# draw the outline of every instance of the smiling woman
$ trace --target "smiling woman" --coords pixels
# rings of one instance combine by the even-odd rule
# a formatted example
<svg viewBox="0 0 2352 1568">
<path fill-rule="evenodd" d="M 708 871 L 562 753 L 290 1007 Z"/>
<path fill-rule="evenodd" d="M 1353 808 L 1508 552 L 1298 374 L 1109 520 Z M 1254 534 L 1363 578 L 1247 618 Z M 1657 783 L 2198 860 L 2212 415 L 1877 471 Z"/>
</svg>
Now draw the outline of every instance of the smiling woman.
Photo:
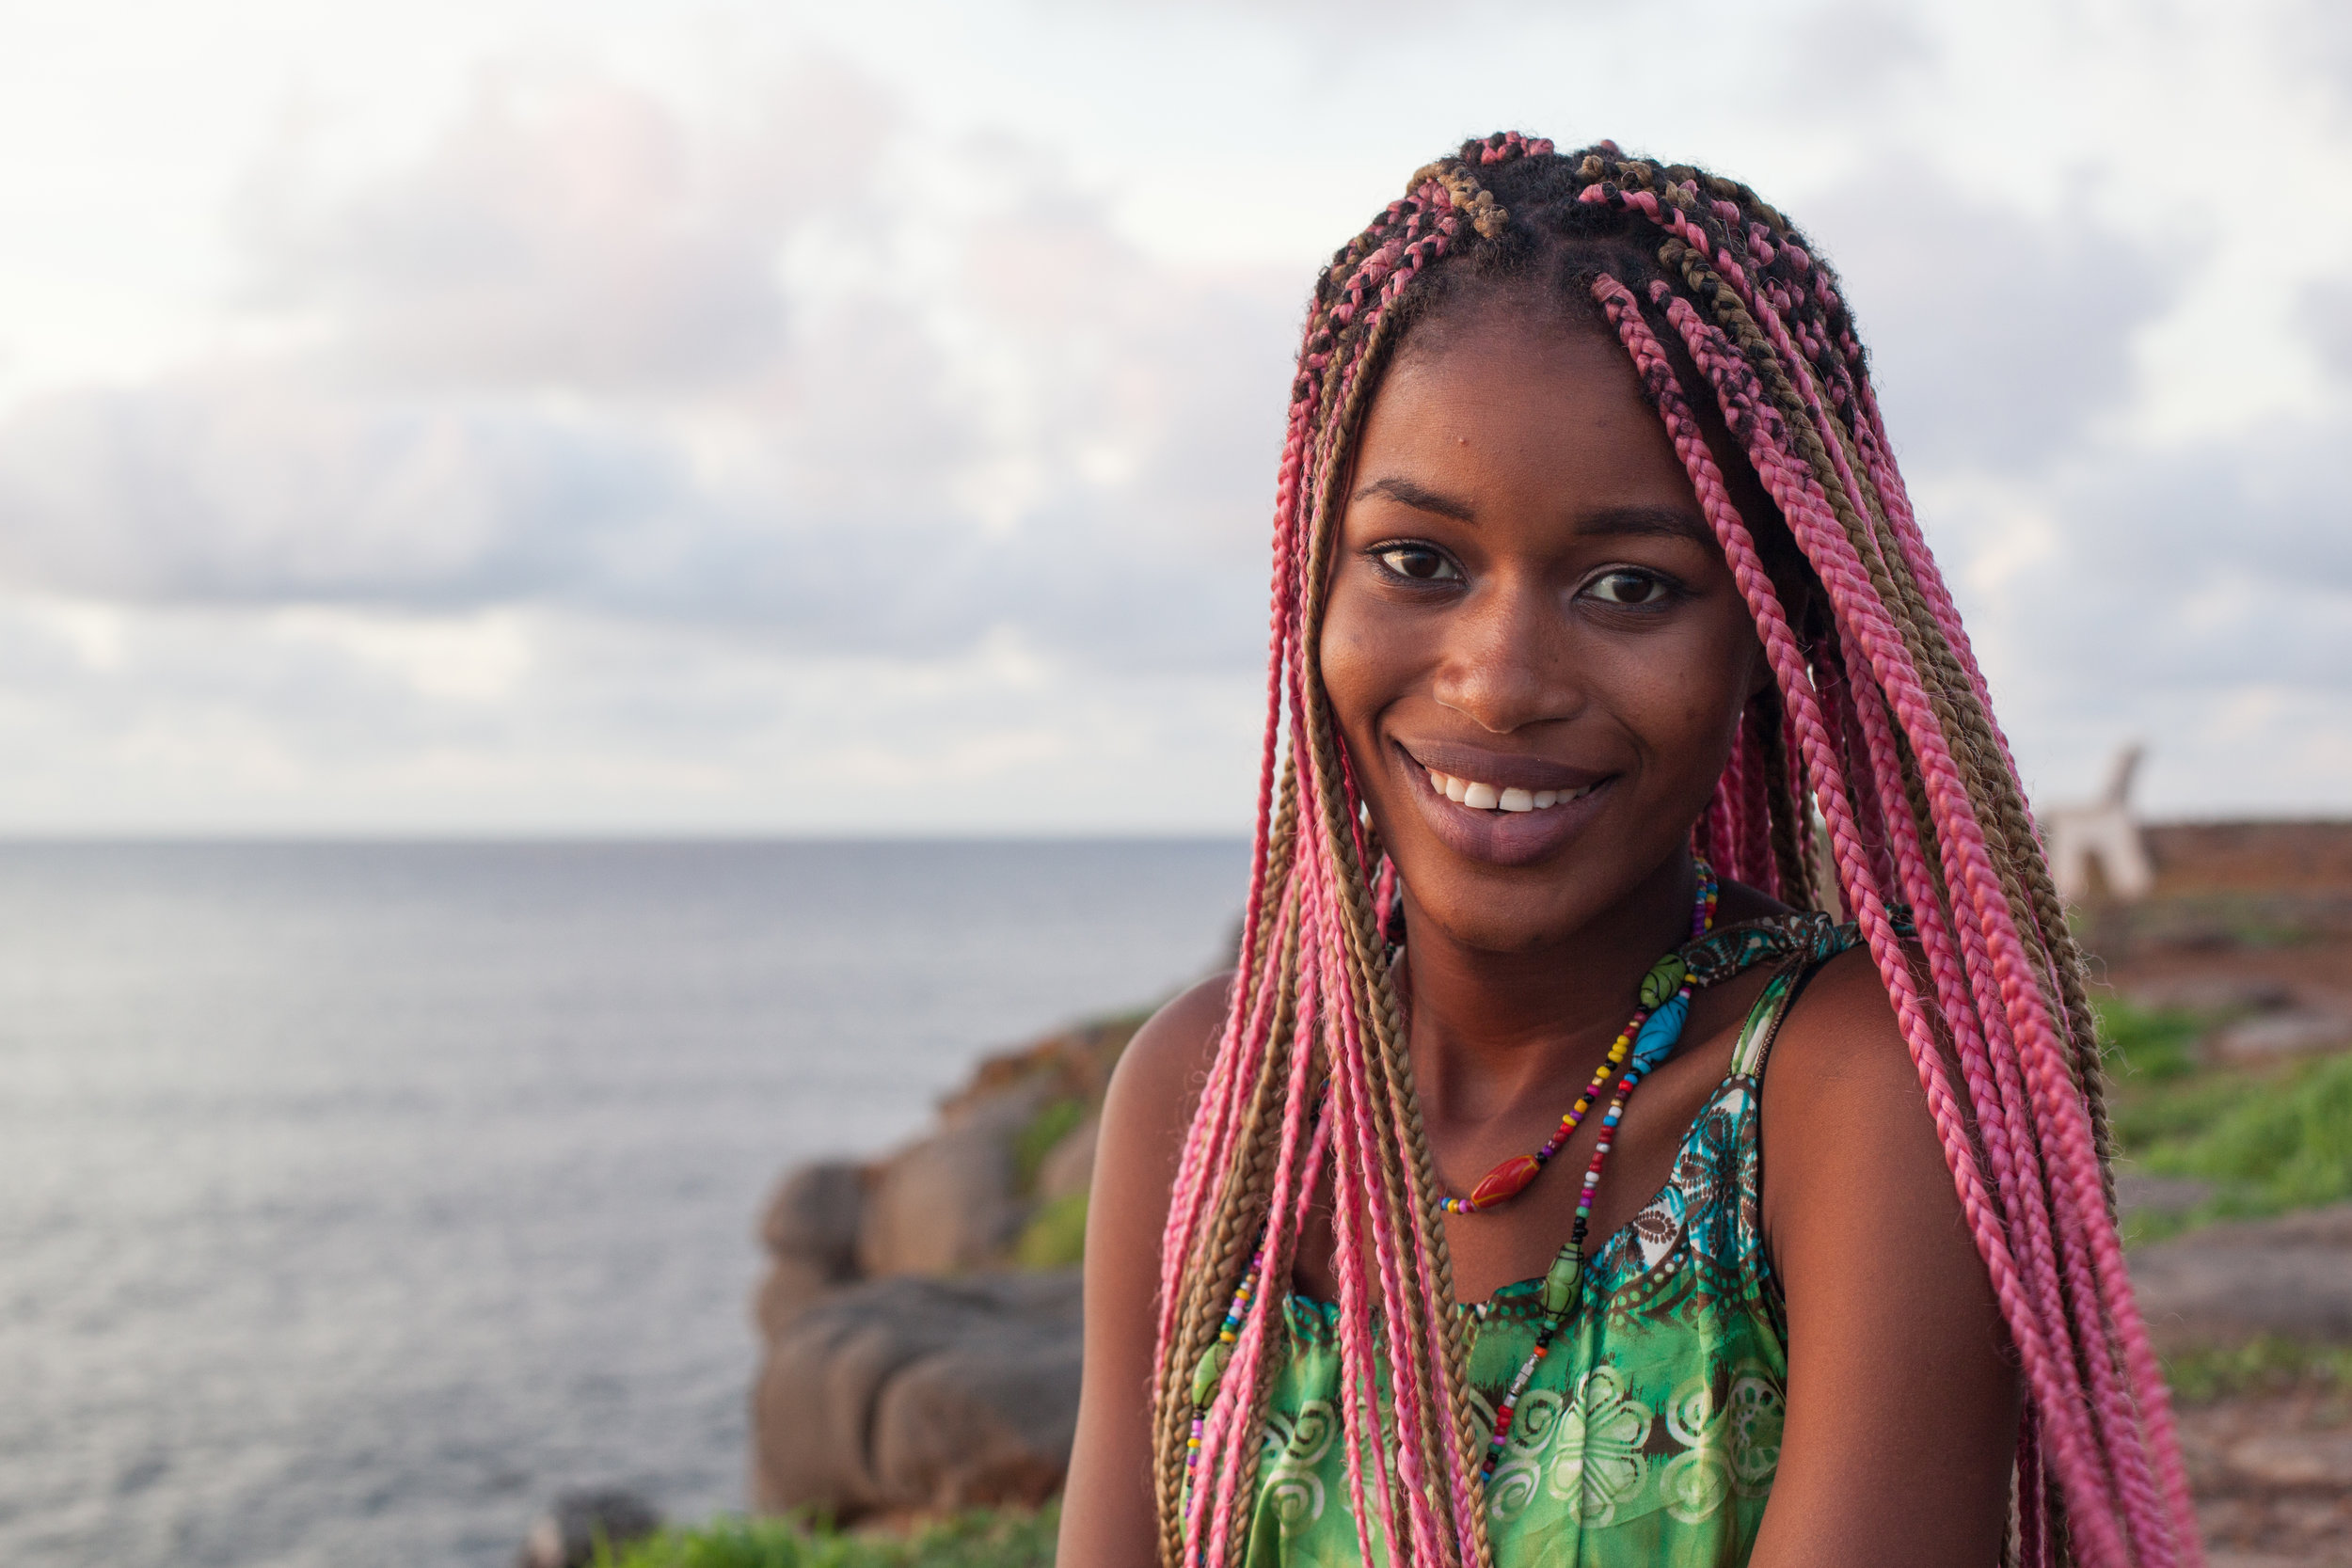
<svg viewBox="0 0 2352 1568">
<path fill-rule="evenodd" d="M 1788 221 L 1743 187 L 1701 171 L 1498 135 L 1433 166 L 1325 271 L 1306 331 L 1277 511 L 1273 671 L 1254 880 L 1237 972 L 1172 1002 L 1130 1047 L 1106 1102 L 1089 1238 L 1087 1384 L 1061 1538 L 1064 1560 L 1098 1564 L 2176 1564 L 2199 1556 L 2169 1418 L 2108 1214 L 2097 1045 L 2074 950 L 1964 636 L 1907 505 L 1837 284 Z"/>
<path fill-rule="evenodd" d="M 1622 350 L 1592 324 L 1556 318 L 1549 295 L 1517 290 L 1457 307 L 1466 316 L 1428 347 L 1408 341 L 1374 403 L 1356 453 L 1360 483 L 1345 506 L 1321 642 L 1324 683 L 1392 857 L 1422 860 L 1405 841 L 1428 834 L 1454 852 L 1442 863 L 1483 871 L 1477 904 L 1503 915 L 1496 897 L 1535 885 L 1512 872 L 1552 856 L 1589 824 L 1611 815 L 1648 829 L 1639 839 L 1613 838 L 1614 854 L 1663 865 L 1676 824 L 1694 820 L 1721 775 L 1742 705 L 1769 676 L 1748 613 L 1675 453 Z M 1590 895 L 1593 880 L 1542 879 L 1549 896 Z M 1538 929 L 1517 910 L 1509 915 L 1518 942 Z M 1437 894 L 1424 875 L 1409 895 L 1423 902 Z"/>
</svg>

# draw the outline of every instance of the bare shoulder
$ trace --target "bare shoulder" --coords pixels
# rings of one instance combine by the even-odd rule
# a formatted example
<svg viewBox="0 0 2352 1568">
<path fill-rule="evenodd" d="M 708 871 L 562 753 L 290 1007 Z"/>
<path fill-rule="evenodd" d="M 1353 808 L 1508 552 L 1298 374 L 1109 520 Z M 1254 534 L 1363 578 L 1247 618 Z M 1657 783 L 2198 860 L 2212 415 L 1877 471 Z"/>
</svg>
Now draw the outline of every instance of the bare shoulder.
<svg viewBox="0 0 2352 1568">
<path fill-rule="evenodd" d="M 1163 1006 L 1137 1033 L 1122 1054 L 1106 1091 L 1089 1203 L 1085 1255 L 1084 1371 L 1077 1427 L 1059 1536 L 1061 1560 L 1119 1568 L 1147 1568 L 1158 1559 L 1148 1404 L 1152 1378 L 1159 1249 L 1180 1150 L 1220 1037 L 1232 976 L 1219 974 L 1188 989 Z"/>
<path fill-rule="evenodd" d="M 1090 1271 L 1098 1260 L 1132 1286 L 1156 1268 L 1157 1251 L 1182 1148 L 1220 1039 L 1232 977 L 1221 974 L 1198 983 L 1167 1003 L 1136 1032 L 1114 1069 L 1103 1105 L 1089 1211 L 1087 1251 Z"/>
<path fill-rule="evenodd" d="M 1886 987 L 1867 950 L 1853 950 L 1826 963 L 1791 1006 L 1764 1069 L 1761 1128 L 1763 1234 L 1787 1303 L 1787 1420 L 1779 1471 L 1753 1561 L 1760 1568 L 1897 1561 L 1953 1565 L 1994 1560 L 2004 1527 L 2017 1392 L 2001 1311 L 1960 1203 L 1939 1131 Z"/>
<path fill-rule="evenodd" d="M 1196 983 L 1168 1001 L 1144 1023 L 1120 1055 L 1107 1086 L 1104 1113 L 1106 1152 L 1118 1154 L 1120 1145 L 1155 1145 L 1183 1136 L 1216 1051 L 1225 1020 L 1232 974 L 1225 971 Z"/>
<path fill-rule="evenodd" d="M 1835 1083 L 1855 1088 L 1868 1084 L 1889 1091 L 1919 1088 L 1916 1072 L 1885 984 L 1867 948 L 1859 944 L 1820 966 L 1792 1006 L 1772 1046 L 1767 1070 L 1768 1113 L 1788 1107 L 1788 1114 L 1803 1116 L 1804 1096 L 1788 1093 L 1792 1089 L 1820 1090 Z"/>
<path fill-rule="evenodd" d="M 1843 1207 L 1830 1196 L 1861 1181 L 1878 1192 L 1910 1190 L 1922 1204 L 1951 1194 L 1951 1179 L 1915 1060 L 1884 983 L 1868 949 L 1857 946 L 1823 964 L 1792 1005 L 1770 1053 L 1762 1088 L 1762 1132 L 1765 1161 L 1764 1217 L 1767 1236 L 1776 1243 Z"/>
</svg>

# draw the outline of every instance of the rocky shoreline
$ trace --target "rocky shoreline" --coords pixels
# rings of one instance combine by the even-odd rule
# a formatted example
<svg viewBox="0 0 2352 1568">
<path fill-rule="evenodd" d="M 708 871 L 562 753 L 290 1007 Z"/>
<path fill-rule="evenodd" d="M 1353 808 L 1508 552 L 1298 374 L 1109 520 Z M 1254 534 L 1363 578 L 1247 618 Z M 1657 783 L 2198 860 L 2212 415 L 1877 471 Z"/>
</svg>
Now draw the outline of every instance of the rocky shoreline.
<svg viewBox="0 0 2352 1568">
<path fill-rule="evenodd" d="M 1081 1025 L 985 1061 L 925 1135 L 877 1161 L 816 1163 L 787 1174 L 767 1207 L 760 1232 L 770 1261 L 753 1306 L 765 1354 L 752 1398 L 751 1502 L 764 1513 L 815 1507 L 844 1523 L 1043 1501 L 1059 1490 L 1074 1427 L 1079 1371 L 1080 1293 L 1077 1262 L 1099 1106 L 1111 1067 L 1142 1019 L 1137 1015 Z"/>
<path fill-rule="evenodd" d="M 786 1175 L 760 1227 L 770 1264 L 753 1308 L 765 1351 L 752 1399 L 751 1500 L 757 1511 L 817 1508 L 846 1523 L 903 1521 L 977 1506 L 1035 1505 L 1058 1491 L 1074 1426 L 1079 1364 L 1078 1249 L 1094 1146 L 1094 1107 L 1139 1014 L 1063 1031 L 983 1063 L 925 1135 L 880 1160 L 809 1164 Z M 2352 1201 L 2266 1217 L 2207 1223 L 2233 1199 L 2229 1182 L 2174 1173 L 2158 1148 L 2153 1171 L 2128 1158 L 2118 1168 L 2127 1233 L 2187 1232 L 2133 1249 L 2129 1262 L 2153 1343 L 2170 1366 L 2244 1367 L 2180 1402 L 2181 1433 L 2215 1568 L 2352 1568 Z M 2352 1050 L 2352 824 L 2233 824 L 2152 830 L 2157 895 L 2130 908 L 2089 911 L 2102 996 L 2186 1029 L 2184 1059 L 2150 1076 L 2137 1060 L 2118 1059 L 2121 1097 L 2161 1093 L 2166 1072 L 2258 1093 Z M 2312 1132 L 2324 1159 L 2352 1124 Z"/>
</svg>

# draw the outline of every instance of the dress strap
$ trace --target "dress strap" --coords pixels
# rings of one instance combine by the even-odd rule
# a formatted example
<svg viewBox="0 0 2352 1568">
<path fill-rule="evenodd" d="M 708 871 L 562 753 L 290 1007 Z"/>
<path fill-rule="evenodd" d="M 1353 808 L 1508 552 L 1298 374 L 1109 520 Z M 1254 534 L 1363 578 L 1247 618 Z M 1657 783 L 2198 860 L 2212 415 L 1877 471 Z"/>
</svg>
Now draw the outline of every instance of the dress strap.
<svg viewBox="0 0 2352 1568">
<path fill-rule="evenodd" d="M 1685 945 L 1680 951 L 1695 989 L 1704 989 L 1739 974 L 1759 962 L 1803 955 L 1817 964 L 1845 950 L 1856 941 L 1854 927 L 1840 927 L 1827 912 L 1816 911 L 1767 917 L 1725 927 Z"/>
<path fill-rule="evenodd" d="M 1785 921 L 1803 921 L 1807 927 L 1803 942 L 1791 940 L 1781 953 L 1779 965 L 1752 1006 L 1733 1051 L 1730 1068 L 1731 1076 L 1760 1077 L 1769 1053 L 1788 1011 L 1810 980 L 1827 961 L 1859 942 L 1858 930 L 1851 925 L 1838 926 L 1825 913 L 1815 911 L 1802 916 L 1777 917 Z"/>
</svg>

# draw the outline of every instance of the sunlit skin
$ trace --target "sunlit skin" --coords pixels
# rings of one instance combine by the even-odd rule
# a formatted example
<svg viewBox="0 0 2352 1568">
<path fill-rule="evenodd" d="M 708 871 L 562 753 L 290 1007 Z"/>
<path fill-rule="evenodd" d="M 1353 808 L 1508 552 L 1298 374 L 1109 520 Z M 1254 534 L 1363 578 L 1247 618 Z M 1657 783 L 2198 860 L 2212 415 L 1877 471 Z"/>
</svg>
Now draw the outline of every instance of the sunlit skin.
<svg viewBox="0 0 2352 1568">
<path fill-rule="evenodd" d="M 1406 977 L 1415 1083 L 1440 1182 L 1463 1194 L 1495 1163 L 1541 1143 L 1627 1019 L 1639 975 L 1686 932 L 1692 887 L 1688 835 L 1722 770 L 1740 707 L 1769 678 L 1749 615 L 1677 456 L 1622 351 L 1600 326 L 1506 294 L 1451 318 L 1390 366 L 1359 436 L 1333 553 L 1319 672 L 1361 789 L 1406 888 Z M 1982 1567 L 1998 1558 L 2017 1399 L 1996 1307 L 1883 984 L 1865 953 L 1835 959 L 1806 991 L 1775 1045 L 1762 1092 L 1762 1228 L 1788 1302 L 1789 1377 L 1781 1464 L 1752 1563 L 1768 1568 L 1894 1563 Z M 1165 1007 L 1128 1048 L 1106 1101 L 1088 1234 L 1086 1381 L 1061 1536 L 1065 1560 L 1136 1566 L 1155 1560 L 1148 1407 L 1158 1251 L 1175 1161 L 1223 1016 L 1223 976 Z M 1725 1073 L 1734 1035 L 1763 981 L 1754 973 L 1698 995 L 1681 1046 L 1630 1101 L 1591 1216 L 1596 1239 L 1630 1219 L 1660 1188 L 1691 1119 Z M 1469 1302 L 1542 1272 L 1568 1232 L 1596 1117 L 1515 1203 L 1447 1224 L 1457 1298 Z M 1432 790 L 1427 767 L 1506 786 L 1594 788 L 1580 800 L 1528 813 L 1476 812 Z M 1328 1224 L 1310 1224 L 1291 1288 L 1327 1301 L 1337 1290 Z M 1736 923 L 1780 908 L 1754 890 L 1726 885 L 1719 920 Z M 1742 511 L 1761 518 L 1766 505 L 1734 462 L 1724 463 Z"/>
</svg>

